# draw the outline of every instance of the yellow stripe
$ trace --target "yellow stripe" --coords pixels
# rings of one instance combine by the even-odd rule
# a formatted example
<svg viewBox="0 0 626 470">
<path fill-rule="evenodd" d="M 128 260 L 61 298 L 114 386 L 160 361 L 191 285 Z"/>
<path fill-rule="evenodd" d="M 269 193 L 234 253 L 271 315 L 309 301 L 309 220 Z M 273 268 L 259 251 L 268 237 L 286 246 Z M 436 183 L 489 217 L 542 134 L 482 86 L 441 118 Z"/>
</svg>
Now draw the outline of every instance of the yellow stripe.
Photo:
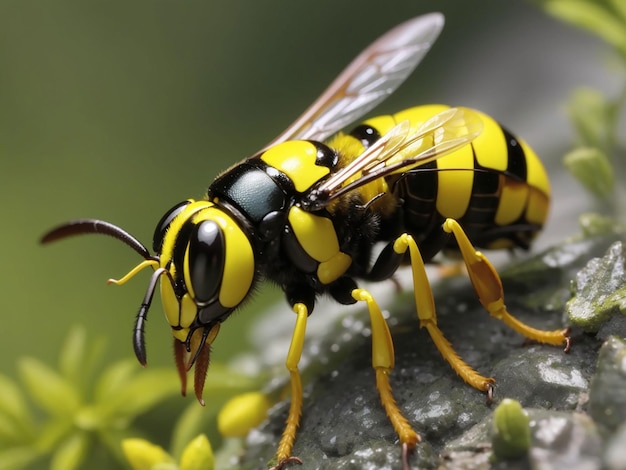
<svg viewBox="0 0 626 470">
<path fill-rule="evenodd" d="M 511 224 L 521 217 L 526 207 L 529 190 L 528 185 L 524 182 L 505 178 L 505 182 L 501 192 L 499 203 L 494 220 L 497 225 L 501 226 Z"/>
<path fill-rule="evenodd" d="M 476 137 L 472 143 L 477 160 L 481 166 L 492 169 L 502 171 L 506 170 L 508 165 L 508 150 L 506 140 L 499 124 L 492 118 L 483 113 L 477 112 L 482 119 L 484 127 L 480 135 Z"/>
<path fill-rule="evenodd" d="M 549 198 L 543 193 L 532 187 L 530 189 L 526 212 L 526 218 L 529 223 L 543 225 L 547 217 L 549 210 Z"/>
<path fill-rule="evenodd" d="M 471 146 L 467 145 L 452 153 L 437 160 L 437 166 L 439 170 L 437 174 L 438 180 L 438 185 L 436 205 L 437 209 L 444 217 L 456 219 L 461 218 L 467 210 L 472 193 L 473 181 L 473 171 L 474 165 L 473 154 Z M 456 169 L 467 169 L 467 171 L 452 171 Z M 451 171 L 444 171 L 447 169 Z"/>
<path fill-rule="evenodd" d="M 522 147 L 526 156 L 527 168 L 527 182 L 529 186 L 529 197 L 527 202 L 526 215 L 528 222 L 542 225 L 548 216 L 551 190 L 548 176 L 544 167 L 536 153 L 532 150 L 524 140 L 517 138 Z"/>
<path fill-rule="evenodd" d="M 534 187 L 545 193 L 548 197 L 550 194 L 550 186 L 548 177 L 545 168 L 535 153 L 526 142 L 519 138 L 518 141 L 521 145 L 526 157 L 527 169 L 527 181 L 529 185 Z"/>
</svg>

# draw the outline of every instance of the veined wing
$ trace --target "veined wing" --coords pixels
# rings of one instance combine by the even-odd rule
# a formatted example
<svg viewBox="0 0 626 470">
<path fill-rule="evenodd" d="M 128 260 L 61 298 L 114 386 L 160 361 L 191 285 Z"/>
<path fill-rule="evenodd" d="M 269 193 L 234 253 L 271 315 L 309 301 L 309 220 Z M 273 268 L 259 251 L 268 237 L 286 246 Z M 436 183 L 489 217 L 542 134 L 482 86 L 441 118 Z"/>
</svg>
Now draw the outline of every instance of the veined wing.
<svg viewBox="0 0 626 470">
<path fill-rule="evenodd" d="M 444 16 L 439 13 L 430 13 L 409 20 L 388 31 L 360 53 L 307 110 L 265 148 L 287 140 L 306 139 L 322 141 L 361 117 L 393 93 L 416 67 L 434 43 L 444 25 Z"/>
<path fill-rule="evenodd" d="M 319 210 L 338 197 L 379 178 L 396 173 L 402 173 L 451 153 L 468 144 L 479 135 L 483 127 L 482 121 L 478 114 L 470 109 L 461 107 L 445 109 L 417 128 L 411 128 L 409 121 L 401 121 L 349 164 L 309 190 L 302 202 L 303 207 L 310 211 Z"/>
</svg>

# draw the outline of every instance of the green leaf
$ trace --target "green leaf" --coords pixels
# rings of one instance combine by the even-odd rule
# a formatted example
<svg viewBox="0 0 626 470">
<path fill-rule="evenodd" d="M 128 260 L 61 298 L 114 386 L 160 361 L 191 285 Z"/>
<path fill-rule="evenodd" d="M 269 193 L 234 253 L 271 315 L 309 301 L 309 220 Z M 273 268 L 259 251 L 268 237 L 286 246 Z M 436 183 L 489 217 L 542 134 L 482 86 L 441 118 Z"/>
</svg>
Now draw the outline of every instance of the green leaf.
<svg viewBox="0 0 626 470">
<path fill-rule="evenodd" d="M 167 452 L 159 446 L 152 443 L 144 439 L 132 438 L 122 441 L 122 448 L 125 455 L 133 470 L 150 470 L 154 469 L 156 465 L 163 464 L 174 464 L 173 460 Z M 175 466 L 170 468 L 176 468 Z"/>
<path fill-rule="evenodd" d="M 26 446 L 22 447 L 16 447 L 8 449 L 0 449 L 0 470 L 18 470 L 26 468 L 26 467 L 42 457 L 42 455 L 34 448 L 30 446 Z"/>
<path fill-rule="evenodd" d="M 85 459 L 88 453 L 90 445 L 90 440 L 86 432 L 75 432 L 59 445 L 52 458 L 50 468 L 52 470 L 73 470 L 79 468 Z"/>
<path fill-rule="evenodd" d="M 547 12 L 562 20 L 570 23 L 588 31 L 598 36 L 611 45 L 615 47 L 623 53 L 626 52 L 626 29 L 623 22 L 608 10 L 599 5 L 597 1 L 579 0 L 548 0 L 541 3 Z"/>
<path fill-rule="evenodd" d="M 612 217 L 603 215 L 596 213 L 584 213 L 579 216 L 579 223 L 584 237 L 589 238 L 608 235 L 611 234 L 617 234 L 626 235 L 626 224 L 623 223 Z"/>
<path fill-rule="evenodd" d="M 180 470 L 213 470 L 215 465 L 213 452 L 208 438 L 203 433 L 192 440 L 185 448 L 180 460 Z"/>
<path fill-rule="evenodd" d="M 218 428 L 223 437 L 245 437 L 250 430 L 258 426 L 267 418 L 268 410 L 272 404 L 266 395 L 259 391 L 253 391 L 240 394 L 230 399 L 221 409 L 218 416 Z"/>
<path fill-rule="evenodd" d="M 56 372 L 46 365 L 38 360 L 33 358 L 21 358 L 18 362 L 18 368 L 21 378 L 33 400 L 43 409 L 53 415 L 57 416 L 70 415 L 77 410 L 80 405 L 80 398 L 75 388 L 67 381 Z"/>
<path fill-rule="evenodd" d="M 70 329 L 59 354 L 59 369 L 62 375 L 75 386 L 79 385 L 79 377 L 81 376 L 82 362 L 86 354 L 87 334 L 85 329 L 81 327 L 75 326 Z"/>
<path fill-rule="evenodd" d="M 21 423 L 26 426 L 32 426 L 32 418 L 27 405 L 23 397 L 23 395 L 16 382 L 4 375 L 0 373 L 0 414 L 5 414 L 11 417 L 17 422 Z"/>
<path fill-rule="evenodd" d="M 522 408 L 520 403 L 511 399 L 505 398 L 498 407 L 494 410 L 493 419 L 493 432 L 492 443 L 494 454 L 497 458 L 505 460 L 518 458 L 526 455 L 530 447 L 531 441 L 531 435 L 528 416 Z"/>
<path fill-rule="evenodd" d="M 615 11 L 621 18 L 623 22 L 626 22 L 626 0 L 609 0 L 610 3 L 612 7 Z"/>
<path fill-rule="evenodd" d="M 67 438 L 75 429 L 71 415 L 62 419 L 50 420 L 45 423 L 39 433 L 38 432 L 36 447 L 43 453 L 50 453 L 54 451 L 63 440 Z"/>
<path fill-rule="evenodd" d="M 180 386 L 178 382 L 178 376 L 174 370 L 166 369 L 155 369 L 151 370 L 141 370 L 114 396 L 109 397 L 107 401 L 99 404 L 103 415 L 107 416 L 112 419 L 127 418 L 132 418 L 145 412 L 150 409 L 163 400 L 180 392 Z"/>
<path fill-rule="evenodd" d="M 236 395 L 250 391 L 260 389 L 265 382 L 265 377 L 261 375 L 252 377 L 248 375 L 238 373 L 232 369 L 221 363 L 215 363 L 211 366 L 205 387 L 204 394 L 210 398 L 206 403 L 206 407 L 199 412 L 199 405 L 195 402 L 189 404 L 176 423 L 172 437 L 171 450 L 173 456 L 180 456 L 184 448 L 190 441 L 207 427 L 207 423 L 214 421 L 219 411 L 227 400 Z"/>
<path fill-rule="evenodd" d="M 580 141 L 580 145 L 599 148 L 609 152 L 611 146 L 610 137 L 610 133 L 615 123 L 615 105 L 609 102 L 603 94 L 597 90 L 589 88 L 579 88 L 573 92 L 568 101 L 567 109 L 571 119 L 576 129 Z"/>
<path fill-rule="evenodd" d="M 180 416 L 175 425 L 172 435 L 170 449 L 173 456 L 177 457 L 181 456 L 187 444 L 196 436 L 205 429 L 208 424 L 216 419 L 218 408 L 217 406 L 211 406 L 214 400 L 209 400 L 207 404 L 208 409 L 203 409 L 195 400 L 188 405 Z"/>
<path fill-rule="evenodd" d="M 588 190 L 597 197 L 606 201 L 610 201 L 614 193 L 614 173 L 611 164 L 605 154 L 597 148 L 586 147 L 582 147 L 569 152 L 564 158 L 564 164 L 570 171 L 583 185 Z"/>
<path fill-rule="evenodd" d="M 217 395 L 226 399 L 236 394 L 252 390 L 259 389 L 265 383 L 266 377 L 262 375 L 252 376 L 240 373 L 227 366 L 222 363 L 213 363 L 209 371 L 204 391 L 208 395 L 213 397 Z"/>
<path fill-rule="evenodd" d="M 108 367 L 100 376 L 94 389 L 94 403 L 103 403 L 110 400 L 114 400 L 117 395 L 122 392 L 123 388 L 128 385 L 134 374 L 138 374 L 141 369 L 137 362 L 129 359 L 119 361 Z"/>
<path fill-rule="evenodd" d="M 125 463 L 126 459 L 123 452 L 122 445 L 124 440 L 136 437 L 137 431 L 133 429 L 125 428 L 118 428 L 110 427 L 100 431 L 98 435 L 101 444 L 103 444 L 116 459 L 121 463 Z"/>
<path fill-rule="evenodd" d="M 32 433 L 25 430 L 25 426 L 11 416 L 0 412 L 0 447 L 5 443 L 19 444 L 25 444 L 31 442 Z"/>
</svg>

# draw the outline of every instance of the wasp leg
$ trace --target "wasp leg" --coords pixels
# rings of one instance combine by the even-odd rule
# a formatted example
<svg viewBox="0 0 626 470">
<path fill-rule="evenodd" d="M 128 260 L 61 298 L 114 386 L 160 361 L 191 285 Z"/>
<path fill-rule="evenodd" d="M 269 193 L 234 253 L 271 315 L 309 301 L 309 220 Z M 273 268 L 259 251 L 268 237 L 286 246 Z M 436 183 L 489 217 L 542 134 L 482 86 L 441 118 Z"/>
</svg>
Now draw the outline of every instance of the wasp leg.
<svg viewBox="0 0 626 470">
<path fill-rule="evenodd" d="M 384 408 L 399 438 L 403 449 L 402 456 L 404 470 L 409 470 L 408 457 L 409 453 L 421 439 L 408 422 L 399 409 L 392 394 L 391 386 L 389 382 L 389 375 L 395 364 L 395 359 L 393 343 L 389 329 L 381 311 L 377 304 L 369 292 L 363 289 L 356 289 L 351 292 L 354 299 L 366 302 L 370 316 L 372 335 L 372 364 L 376 374 L 376 385 Z"/>
<path fill-rule="evenodd" d="M 302 353 L 308 315 L 308 308 L 302 303 L 297 303 L 292 307 L 297 316 L 296 322 L 286 362 L 286 366 L 290 373 L 291 393 L 291 402 L 288 416 L 285 424 L 285 428 L 279 444 L 276 456 L 277 465 L 270 470 L 282 470 L 288 463 L 303 463 L 300 459 L 291 455 L 301 415 L 303 391 L 298 366 Z"/>
<path fill-rule="evenodd" d="M 491 263 L 481 252 L 476 250 L 467 237 L 460 225 L 454 219 L 447 219 L 442 226 L 447 233 L 452 233 L 456 239 L 472 283 L 481 303 L 491 316 L 502 321 L 509 327 L 531 340 L 552 345 L 563 345 L 566 353 L 569 349 L 570 342 L 569 335 L 569 329 L 562 329 L 550 331 L 535 329 L 523 323 L 510 314 L 504 304 L 504 295 L 501 280 L 497 272 Z"/>
<path fill-rule="evenodd" d="M 462 360 L 445 337 L 437 325 L 436 312 L 432 292 L 422 257 L 415 241 L 411 235 L 403 234 L 394 242 L 394 249 L 397 253 L 402 254 L 409 250 L 414 287 L 414 291 L 417 313 L 421 328 L 426 328 L 437 348 L 444 358 L 464 381 L 473 387 L 488 394 L 488 398 L 492 393 L 494 379 L 482 376 Z"/>
</svg>

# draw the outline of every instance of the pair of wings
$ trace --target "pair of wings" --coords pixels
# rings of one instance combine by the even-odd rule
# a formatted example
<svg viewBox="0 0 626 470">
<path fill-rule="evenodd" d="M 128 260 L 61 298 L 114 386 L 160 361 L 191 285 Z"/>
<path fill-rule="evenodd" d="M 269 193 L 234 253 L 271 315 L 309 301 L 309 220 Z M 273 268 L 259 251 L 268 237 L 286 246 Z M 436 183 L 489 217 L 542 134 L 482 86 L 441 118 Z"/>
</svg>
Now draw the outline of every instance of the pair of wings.
<svg viewBox="0 0 626 470">
<path fill-rule="evenodd" d="M 360 53 L 309 108 L 282 133 L 262 150 L 288 140 L 311 140 L 322 141 L 360 118 L 394 92 L 413 71 L 433 45 L 444 25 L 444 16 L 439 13 L 432 13 L 414 18 L 399 25 L 384 34 Z M 307 196 L 310 211 L 320 209 L 334 199 L 375 179 L 425 163 L 450 153 L 471 142 L 482 131 L 482 121 L 476 113 L 466 108 L 450 108 L 436 115 L 417 128 L 411 127 L 407 120 L 398 124 L 349 164 L 335 172 L 312 188 Z"/>
</svg>

